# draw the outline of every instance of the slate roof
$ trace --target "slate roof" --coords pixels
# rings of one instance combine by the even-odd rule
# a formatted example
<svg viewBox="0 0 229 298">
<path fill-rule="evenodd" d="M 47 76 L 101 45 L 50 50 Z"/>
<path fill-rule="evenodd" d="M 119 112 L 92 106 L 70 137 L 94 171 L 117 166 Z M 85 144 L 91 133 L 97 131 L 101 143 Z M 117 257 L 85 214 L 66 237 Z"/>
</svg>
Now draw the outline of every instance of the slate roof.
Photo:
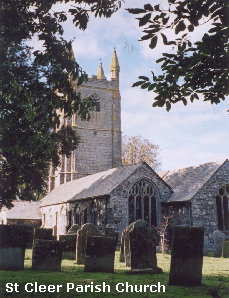
<svg viewBox="0 0 229 298">
<path fill-rule="evenodd" d="M 41 200 L 41 206 L 45 206 L 78 200 L 79 199 L 84 199 L 88 198 L 101 196 L 105 195 L 109 195 L 114 189 L 139 167 L 143 164 L 136 164 L 125 166 L 118 168 L 113 168 L 106 171 L 101 172 L 94 174 L 68 182 L 57 187 L 50 193 Z"/>
<path fill-rule="evenodd" d="M 210 178 L 227 160 L 222 160 L 220 161 L 207 163 L 197 166 L 190 167 L 173 171 L 166 171 L 159 173 L 160 177 L 167 183 L 171 186 L 174 192 L 167 200 L 167 202 L 177 202 L 188 201 L 192 199 L 193 197 Z"/>
<path fill-rule="evenodd" d="M 1 212 L 5 212 L 7 220 L 8 219 L 41 219 L 41 214 L 39 206 L 40 206 L 40 202 L 28 201 L 23 201 L 17 200 L 19 201 L 14 201 L 12 202 L 14 206 L 10 209 L 5 208 L 7 207 L 2 208 Z"/>
</svg>

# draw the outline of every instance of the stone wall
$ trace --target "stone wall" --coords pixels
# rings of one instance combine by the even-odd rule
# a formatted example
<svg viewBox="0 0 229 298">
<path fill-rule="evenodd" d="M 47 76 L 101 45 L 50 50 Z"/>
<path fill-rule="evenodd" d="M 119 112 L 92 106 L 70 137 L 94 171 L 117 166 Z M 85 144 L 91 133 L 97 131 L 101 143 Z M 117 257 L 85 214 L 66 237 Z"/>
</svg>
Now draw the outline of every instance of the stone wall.
<svg viewBox="0 0 229 298">
<path fill-rule="evenodd" d="M 154 172 L 144 163 L 141 167 L 137 168 L 133 174 L 132 174 L 124 181 L 112 192 L 109 201 L 108 199 L 107 212 L 107 225 L 114 227 L 115 231 L 119 233 L 119 241 L 121 236 L 121 232 L 129 225 L 128 218 L 128 192 L 132 185 L 139 179 L 143 178 L 150 181 L 154 183 L 158 191 L 157 202 L 157 225 L 159 226 L 161 219 L 161 202 L 172 192 L 168 185 Z"/>
<path fill-rule="evenodd" d="M 199 226 L 204 227 L 204 231 L 205 235 L 209 237 L 209 250 L 213 250 L 213 245 L 212 236 L 214 232 L 218 229 L 218 219 L 216 201 L 216 197 L 218 193 L 221 188 L 229 183 L 229 162 L 227 161 L 221 166 L 197 193 L 192 200 L 192 221 L 194 226 Z"/>
</svg>

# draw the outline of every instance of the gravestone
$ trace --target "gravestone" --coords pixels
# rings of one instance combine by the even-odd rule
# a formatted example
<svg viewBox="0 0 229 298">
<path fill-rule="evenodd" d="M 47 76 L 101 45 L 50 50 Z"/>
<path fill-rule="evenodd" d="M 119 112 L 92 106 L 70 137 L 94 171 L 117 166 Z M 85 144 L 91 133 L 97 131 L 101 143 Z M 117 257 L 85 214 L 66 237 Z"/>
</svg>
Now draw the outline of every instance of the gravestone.
<svg viewBox="0 0 229 298">
<path fill-rule="evenodd" d="M 25 251 L 27 239 L 27 230 L 25 225 L 0 225 L 0 270 L 23 270 L 24 268 L 24 263 Z"/>
<path fill-rule="evenodd" d="M 204 231 L 203 227 L 195 227 L 177 226 L 172 227 L 172 241 L 171 260 L 169 280 L 169 284 L 171 285 L 192 286 L 201 284 L 202 275 L 203 255 Z"/>
<path fill-rule="evenodd" d="M 89 223 L 87 223 L 83 225 L 82 228 L 77 231 L 76 251 L 76 258 L 77 264 L 85 264 L 86 248 L 86 243 L 87 237 L 92 236 L 100 236 L 100 233 L 94 225 Z"/>
<path fill-rule="evenodd" d="M 208 256 L 208 237 L 206 236 L 204 236 L 204 241 L 203 252 L 203 256 Z"/>
<path fill-rule="evenodd" d="M 229 258 L 229 241 L 224 241 L 223 244 L 223 257 L 225 258 Z"/>
<path fill-rule="evenodd" d="M 62 243 L 58 241 L 53 240 L 49 240 L 35 239 L 34 242 L 32 256 L 32 269 L 35 270 L 40 270 L 57 271 L 61 271 L 62 251 Z"/>
<path fill-rule="evenodd" d="M 65 235 L 61 235 L 59 236 L 59 240 L 62 244 L 63 249 L 62 258 L 63 259 L 75 260 L 76 258 L 76 244 L 77 234 L 69 234 Z"/>
<path fill-rule="evenodd" d="M 158 237 L 156 229 L 149 227 L 149 223 L 146 221 L 141 219 L 133 223 L 133 227 L 129 233 L 130 239 L 131 263 L 131 271 L 140 272 L 151 269 L 153 273 L 162 273 L 161 269 L 157 267 L 156 248 L 158 241 Z"/>
<path fill-rule="evenodd" d="M 77 224 L 73 224 L 75 225 L 71 225 L 73 226 L 68 230 L 67 234 L 76 234 L 77 232 L 80 228 L 81 227 Z"/>
<path fill-rule="evenodd" d="M 52 240 L 52 229 L 40 228 L 35 228 L 34 233 L 34 240 L 37 239 L 48 240 Z"/>
<path fill-rule="evenodd" d="M 212 239 L 213 237 L 214 245 L 214 257 L 222 257 L 222 251 L 223 241 L 225 241 L 225 234 L 218 230 L 216 230 L 213 234 Z"/>
<path fill-rule="evenodd" d="M 120 253 L 119 261 L 121 262 L 125 262 L 124 251 L 124 232 L 122 232 L 121 237 Z"/>
<path fill-rule="evenodd" d="M 105 230 L 105 237 L 114 237 L 116 240 L 116 244 L 117 246 L 118 238 L 118 232 L 115 232 L 114 228 L 110 227 L 106 227 Z"/>
<path fill-rule="evenodd" d="M 87 237 L 86 258 L 84 271 L 87 272 L 101 272 L 114 273 L 114 262 L 115 256 L 116 242 L 116 238 L 112 237 L 92 236 L 91 237 Z"/>
<path fill-rule="evenodd" d="M 130 253 L 130 239 L 129 234 L 130 232 L 133 228 L 134 223 L 132 223 L 124 230 L 123 234 L 124 232 L 124 257 L 126 264 L 127 267 L 130 267 L 131 266 Z"/>
</svg>

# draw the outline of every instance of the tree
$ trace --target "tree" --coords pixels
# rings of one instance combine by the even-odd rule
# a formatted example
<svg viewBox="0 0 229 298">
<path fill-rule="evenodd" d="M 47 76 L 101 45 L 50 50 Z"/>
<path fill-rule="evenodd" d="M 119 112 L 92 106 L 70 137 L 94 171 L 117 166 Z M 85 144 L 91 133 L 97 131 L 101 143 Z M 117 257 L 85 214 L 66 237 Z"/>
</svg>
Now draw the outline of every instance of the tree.
<svg viewBox="0 0 229 298">
<path fill-rule="evenodd" d="M 38 0 L 6 0 L 1 3 L 0 13 L 1 17 L 0 55 L 1 59 L 0 70 L 1 102 L 0 127 L 1 163 L 0 208 L 3 206 L 12 207 L 12 201 L 18 197 L 27 200 L 36 200 L 45 193 L 50 161 L 56 167 L 59 163 L 59 154 L 69 154 L 78 144 L 78 138 L 70 127 L 60 126 L 60 110 L 65 117 L 71 117 L 74 113 L 78 113 L 82 119 L 90 119 L 89 111 L 94 102 L 90 99 L 83 99 L 72 87 L 71 80 L 78 79 L 78 85 L 88 78 L 73 58 L 71 47 L 71 41 L 63 40 L 63 29 L 61 23 L 67 20 L 67 12 L 57 12 L 53 7 L 56 3 L 68 2 L 68 0 L 52 0 L 48 1 Z M 90 9 L 95 15 L 109 17 L 118 9 L 120 1 L 112 0 L 105 1 L 85 0 L 75 0 L 76 6 L 68 11 L 73 15 L 73 22 L 81 29 L 85 30 L 89 19 Z M 43 43 L 43 50 L 39 51 L 29 47 L 27 41 L 35 36 Z"/>
<path fill-rule="evenodd" d="M 184 0 L 180 1 L 176 0 L 168 0 L 169 7 L 166 11 L 161 5 L 157 4 L 153 6 L 147 3 L 142 9 L 128 9 L 129 13 L 143 15 L 138 18 L 139 22 L 139 26 L 148 26 L 142 31 L 146 34 L 140 40 L 150 40 L 149 48 L 153 49 L 157 46 L 157 42 L 160 37 L 162 38 L 164 45 L 171 45 L 176 49 L 176 53 L 163 53 L 161 58 L 155 62 L 162 63 L 161 67 L 162 73 L 156 77 L 152 71 L 153 82 L 146 76 L 139 76 L 140 81 L 133 84 L 133 87 L 138 86 L 149 91 L 154 91 L 157 95 L 154 99 L 153 107 L 161 107 L 166 106 L 167 111 L 171 109 L 171 104 L 181 101 L 186 105 L 188 96 L 191 102 L 195 99 L 199 99 L 198 94 L 203 94 L 204 100 L 216 104 L 225 99 L 229 92 L 228 76 L 229 54 L 228 44 L 229 32 L 229 4 L 228 0 Z M 200 30 L 199 26 L 207 22 L 212 22 L 211 28 L 203 35 L 202 40 L 192 44 L 189 38 L 190 33 L 196 30 Z M 176 35 L 183 31 L 184 34 L 170 42 L 165 34 L 166 29 L 170 29 L 174 30 Z"/>
<path fill-rule="evenodd" d="M 148 163 L 154 170 L 158 171 L 160 167 L 160 163 L 158 160 L 159 150 L 159 146 L 151 143 L 146 139 L 140 136 L 135 136 L 131 137 L 125 136 L 122 139 L 122 161 L 123 165 L 126 165 L 138 163 L 144 161 Z"/>
</svg>

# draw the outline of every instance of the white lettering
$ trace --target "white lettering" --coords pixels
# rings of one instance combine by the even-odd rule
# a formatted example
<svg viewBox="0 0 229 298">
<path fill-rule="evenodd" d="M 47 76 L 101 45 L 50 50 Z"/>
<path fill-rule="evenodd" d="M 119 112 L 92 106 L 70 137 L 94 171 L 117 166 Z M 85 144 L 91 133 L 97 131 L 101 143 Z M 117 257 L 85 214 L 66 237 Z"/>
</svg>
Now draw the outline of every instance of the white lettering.
<svg viewBox="0 0 229 298">
<path fill-rule="evenodd" d="M 103 282 L 103 292 L 106 292 L 106 286 L 108 288 L 108 292 L 110 292 L 110 286 L 108 284 L 107 286 L 105 282 Z"/>
<path fill-rule="evenodd" d="M 124 292 L 124 289 L 120 290 L 119 291 L 119 286 L 120 284 L 123 288 L 124 284 L 122 283 L 118 283 L 116 286 L 116 291 L 119 292 Z"/>
<path fill-rule="evenodd" d="M 135 292 L 142 292 L 142 285 L 139 285 L 139 291 L 138 289 L 138 285 L 135 285 Z"/>
<path fill-rule="evenodd" d="M 59 292 L 59 289 L 62 288 L 62 285 L 57 285 L 57 292 Z"/>
<path fill-rule="evenodd" d="M 128 288 L 130 287 L 130 292 L 133 292 L 133 286 L 128 284 L 128 282 L 126 282 L 126 292 L 129 292 Z"/>
<path fill-rule="evenodd" d="M 55 292 L 55 285 L 48 285 L 48 292 Z"/>
<path fill-rule="evenodd" d="M 83 286 L 81 285 L 77 285 L 76 290 L 76 292 L 83 292 Z M 79 291 L 78 289 L 79 287 Z"/>
<path fill-rule="evenodd" d="M 13 283 L 7 283 L 6 286 L 6 292 L 13 292 Z"/>
<path fill-rule="evenodd" d="M 157 292 L 157 290 L 152 290 L 152 287 L 158 287 L 155 285 L 150 285 L 150 292 Z"/>
<path fill-rule="evenodd" d="M 150 286 L 148 285 L 144 285 L 144 292 L 146 292 L 148 287 Z"/>
<path fill-rule="evenodd" d="M 95 285 L 95 292 L 101 292 L 101 287 L 100 289 L 101 285 Z"/>
<path fill-rule="evenodd" d="M 74 284 L 72 283 L 67 283 L 67 292 L 70 292 L 68 291 L 74 289 Z"/>
<path fill-rule="evenodd" d="M 46 285 L 39 285 L 39 289 L 38 287 L 39 290 L 37 291 L 42 292 L 46 292 Z"/>
<path fill-rule="evenodd" d="M 158 292 L 160 292 L 160 287 L 164 288 L 163 289 L 163 292 L 165 292 L 165 286 L 160 284 L 160 282 L 158 282 Z"/>
<path fill-rule="evenodd" d="M 33 289 L 29 290 L 28 287 L 29 286 L 31 286 L 32 288 L 33 284 L 31 283 L 27 283 L 25 286 L 25 290 L 28 292 L 33 292 Z"/>
</svg>

